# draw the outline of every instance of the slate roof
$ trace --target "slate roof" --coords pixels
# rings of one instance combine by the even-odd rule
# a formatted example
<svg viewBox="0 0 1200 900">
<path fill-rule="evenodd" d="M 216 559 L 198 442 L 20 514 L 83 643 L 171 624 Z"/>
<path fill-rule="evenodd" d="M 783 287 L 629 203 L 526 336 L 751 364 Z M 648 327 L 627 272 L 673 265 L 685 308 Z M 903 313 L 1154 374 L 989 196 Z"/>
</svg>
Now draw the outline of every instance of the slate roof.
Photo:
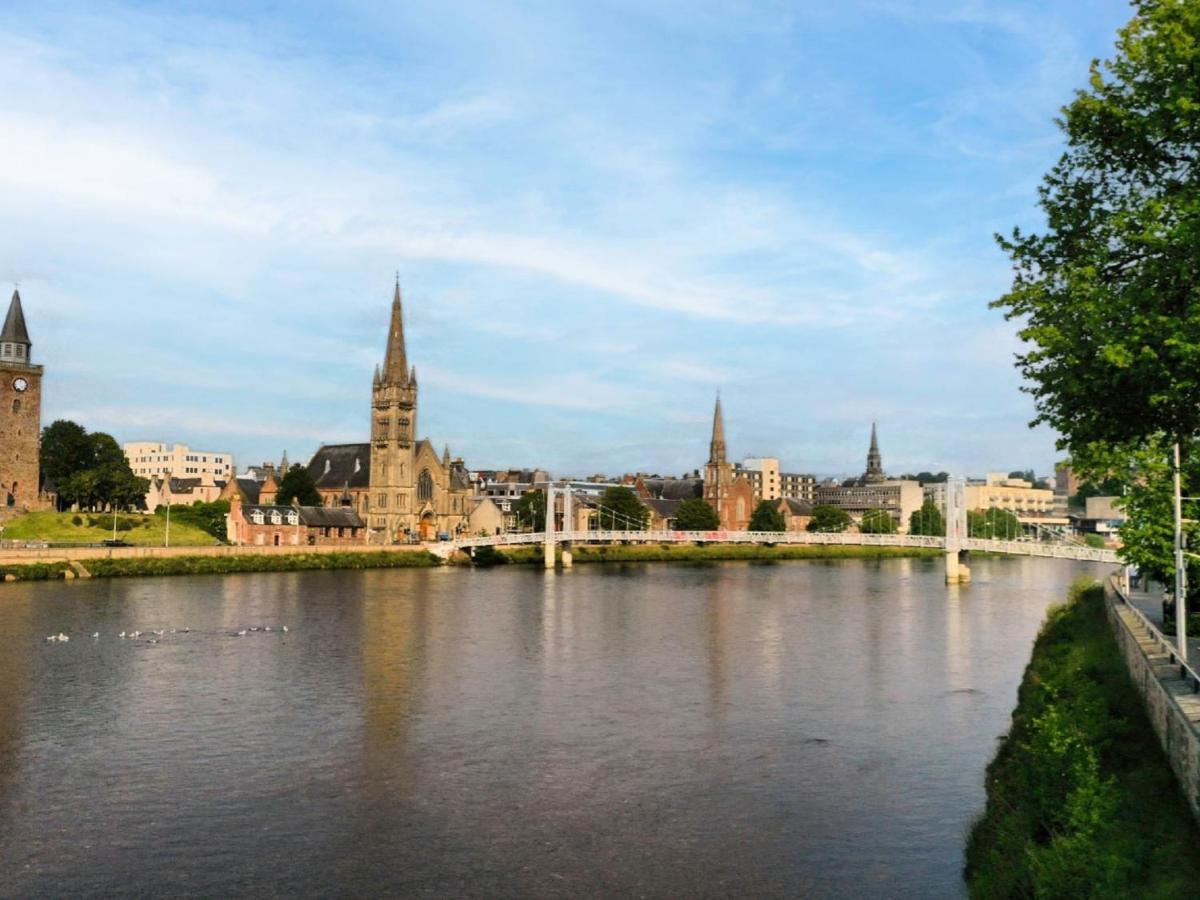
<svg viewBox="0 0 1200 900">
<path fill-rule="evenodd" d="M 783 498 L 780 502 L 787 505 L 791 514 L 795 516 L 811 516 L 813 509 L 812 504 L 805 500 L 797 498 Z"/>
<path fill-rule="evenodd" d="M 659 499 L 678 500 L 680 501 L 703 496 L 703 479 L 697 478 L 650 478 L 643 481 L 652 497 Z"/>
<path fill-rule="evenodd" d="M 6 342 L 27 344 L 31 343 L 24 316 L 19 292 L 14 289 L 9 309 L 3 327 L 0 331 L 0 341 Z"/>
<path fill-rule="evenodd" d="M 318 489 L 327 490 L 350 488 L 367 488 L 369 484 L 370 458 L 370 443 L 355 443 L 353 444 L 323 445 L 317 450 L 307 467 Z"/>
<path fill-rule="evenodd" d="M 653 510 L 660 518 L 667 519 L 673 519 L 684 501 L 681 499 L 650 499 L 641 501 Z"/>
<path fill-rule="evenodd" d="M 237 477 L 236 483 L 242 494 L 245 498 L 245 502 L 251 505 L 255 505 L 259 502 L 262 484 L 253 478 Z"/>
<path fill-rule="evenodd" d="M 269 517 L 272 512 L 278 512 L 286 523 L 286 518 L 291 512 L 299 513 L 300 523 L 309 527 L 338 527 L 365 528 L 365 523 L 353 510 L 343 507 L 326 507 L 304 506 L 299 507 L 279 506 L 248 505 L 243 507 L 243 517 L 249 520 L 253 513 L 257 511 Z"/>
</svg>

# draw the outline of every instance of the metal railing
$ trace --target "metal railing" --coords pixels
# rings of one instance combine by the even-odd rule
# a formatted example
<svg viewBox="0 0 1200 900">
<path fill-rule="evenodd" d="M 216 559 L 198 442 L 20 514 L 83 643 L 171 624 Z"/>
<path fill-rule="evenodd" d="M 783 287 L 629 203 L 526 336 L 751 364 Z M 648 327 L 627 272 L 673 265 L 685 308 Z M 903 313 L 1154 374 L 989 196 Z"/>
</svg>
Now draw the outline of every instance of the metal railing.
<svg viewBox="0 0 1200 900">
<path fill-rule="evenodd" d="M 1115 574 L 1110 577 L 1110 582 L 1115 594 L 1119 600 L 1134 616 L 1147 631 L 1152 640 L 1164 647 L 1169 656 L 1170 664 L 1179 666 L 1181 678 L 1190 684 L 1194 693 L 1200 693 L 1200 673 L 1179 657 L 1176 645 L 1156 626 L 1152 623 L 1142 610 L 1132 603 L 1122 587 L 1121 579 Z"/>
</svg>

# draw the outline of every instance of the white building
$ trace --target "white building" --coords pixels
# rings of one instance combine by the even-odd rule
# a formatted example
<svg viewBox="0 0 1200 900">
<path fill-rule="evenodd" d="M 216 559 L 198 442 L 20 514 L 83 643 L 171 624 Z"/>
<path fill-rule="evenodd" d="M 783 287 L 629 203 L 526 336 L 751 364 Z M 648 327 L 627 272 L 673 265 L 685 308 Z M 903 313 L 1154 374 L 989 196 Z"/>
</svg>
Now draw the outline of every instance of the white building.
<svg viewBox="0 0 1200 900">
<path fill-rule="evenodd" d="M 148 479 L 170 477 L 182 479 L 199 479 L 199 484 L 206 487 L 227 482 L 234 475 L 234 459 L 231 453 L 193 450 L 182 444 L 169 445 L 155 442 L 130 442 L 122 446 L 134 475 Z"/>
</svg>

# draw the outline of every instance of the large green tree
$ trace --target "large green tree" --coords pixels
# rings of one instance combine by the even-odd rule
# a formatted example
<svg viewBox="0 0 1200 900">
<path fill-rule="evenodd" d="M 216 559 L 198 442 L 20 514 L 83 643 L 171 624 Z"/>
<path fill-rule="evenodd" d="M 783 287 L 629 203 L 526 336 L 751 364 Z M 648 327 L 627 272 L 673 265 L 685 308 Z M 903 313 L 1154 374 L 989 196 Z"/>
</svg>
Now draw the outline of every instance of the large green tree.
<svg viewBox="0 0 1200 900">
<path fill-rule="evenodd" d="M 312 475 L 304 465 L 294 464 L 289 468 L 280 481 L 275 504 L 283 506 L 292 505 L 294 501 L 303 506 L 321 506 L 323 502 Z"/>
<path fill-rule="evenodd" d="M 862 534 L 895 534 L 898 529 L 897 523 L 886 510 L 877 508 L 869 510 L 863 514 L 859 527 Z"/>
<path fill-rule="evenodd" d="M 145 496 L 149 488 L 148 480 L 135 476 L 124 453 L 113 437 L 105 433 L 96 432 L 86 436 L 89 450 L 85 453 L 80 450 L 76 458 L 90 461 L 86 468 L 75 470 L 57 483 L 60 502 L 86 509 L 130 509 L 144 506 Z M 79 434 L 73 429 L 63 429 L 74 440 Z"/>
<path fill-rule="evenodd" d="M 709 503 L 701 498 L 689 498 L 681 503 L 676 512 L 675 520 L 675 528 L 684 531 L 712 531 L 720 528 L 720 523 L 717 513 Z"/>
<path fill-rule="evenodd" d="M 534 532 L 544 532 L 545 524 L 546 496 L 544 491 L 538 490 L 524 492 L 518 501 L 515 512 L 517 518 L 518 530 L 528 530 Z"/>
<path fill-rule="evenodd" d="M 601 527 L 617 530 L 644 530 L 649 518 L 649 511 L 632 489 L 622 486 L 614 486 L 604 490 L 599 497 L 598 519 Z"/>
<path fill-rule="evenodd" d="M 93 443 L 84 427 L 72 421 L 59 419 L 42 429 L 39 460 L 42 477 L 60 485 L 77 472 L 91 468 L 96 463 Z"/>
<path fill-rule="evenodd" d="M 992 507 L 982 511 L 976 510 L 968 510 L 968 535 L 973 538 L 1012 540 L 1023 535 L 1023 528 L 1018 518 L 1012 513 L 997 507 Z"/>
<path fill-rule="evenodd" d="M 914 511 L 910 516 L 909 533 L 913 535 L 936 536 L 946 536 L 946 525 L 943 513 L 936 503 L 930 499 L 926 499 L 920 508 Z"/>
<path fill-rule="evenodd" d="M 779 510 L 777 504 L 767 500 L 762 500 L 756 507 L 748 525 L 748 530 L 755 532 L 783 532 L 786 528 L 786 523 L 783 515 Z"/>
<path fill-rule="evenodd" d="M 813 508 L 812 516 L 806 529 L 811 532 L 844 532 L 852 522 L 850 515 L 843 509 L 830 505 L 818 505 Z"/>
</svg>

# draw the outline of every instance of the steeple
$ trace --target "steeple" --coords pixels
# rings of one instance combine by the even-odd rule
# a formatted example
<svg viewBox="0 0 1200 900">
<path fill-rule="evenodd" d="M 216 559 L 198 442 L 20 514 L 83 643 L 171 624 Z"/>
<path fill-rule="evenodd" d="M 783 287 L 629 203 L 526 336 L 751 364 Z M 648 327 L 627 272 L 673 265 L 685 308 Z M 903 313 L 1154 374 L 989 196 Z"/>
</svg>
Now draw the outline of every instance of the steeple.
<svg viewBox="0 0 1200 900">
<path fill-rule="evenodd" d="M 443 460 L 443 464 L 444 468 L 449 469 L 451 460 L 450 449 L 447 443 L 444 446 Z"/>
<path fill-rule="evenodd" d="M 725 463 L 726 457 L 725 436 L 723 422 L 723 416 L 719 392 L 715 403 L 709 463 Z"/>
<path fill-rule="evenodd" d="M 283 452 L 279 468 L 279 470 L 282 475 L 286 475 L 290 468 L 286 448 Z"/>
<path fill-rule="evenodd" d="M 886 479 L 883 469 L 881 455 L 878 444 L 876 425 L 873 421 L 870 445 L 867 460 L 867 468 L 863 480 L 867 483 L 879 483 Z"/>
<path fill-rule="evenodd" d="M 6 318 L 0 334 L 0 361 L 12 361 L 29 364 L 30 360 L 31 341 L 28 332 L 18 290 L 14 290 Z"/>
<path fill-rule="evenodd" d="M 403 325 L 402 306 L 399 279 L 397 275 L 392 306 L 390 327 L 387 347 L 383 370 L 383 381 L 389 383 L 402 383 L 406 380 L 408 373 Z"/>
</svg>

